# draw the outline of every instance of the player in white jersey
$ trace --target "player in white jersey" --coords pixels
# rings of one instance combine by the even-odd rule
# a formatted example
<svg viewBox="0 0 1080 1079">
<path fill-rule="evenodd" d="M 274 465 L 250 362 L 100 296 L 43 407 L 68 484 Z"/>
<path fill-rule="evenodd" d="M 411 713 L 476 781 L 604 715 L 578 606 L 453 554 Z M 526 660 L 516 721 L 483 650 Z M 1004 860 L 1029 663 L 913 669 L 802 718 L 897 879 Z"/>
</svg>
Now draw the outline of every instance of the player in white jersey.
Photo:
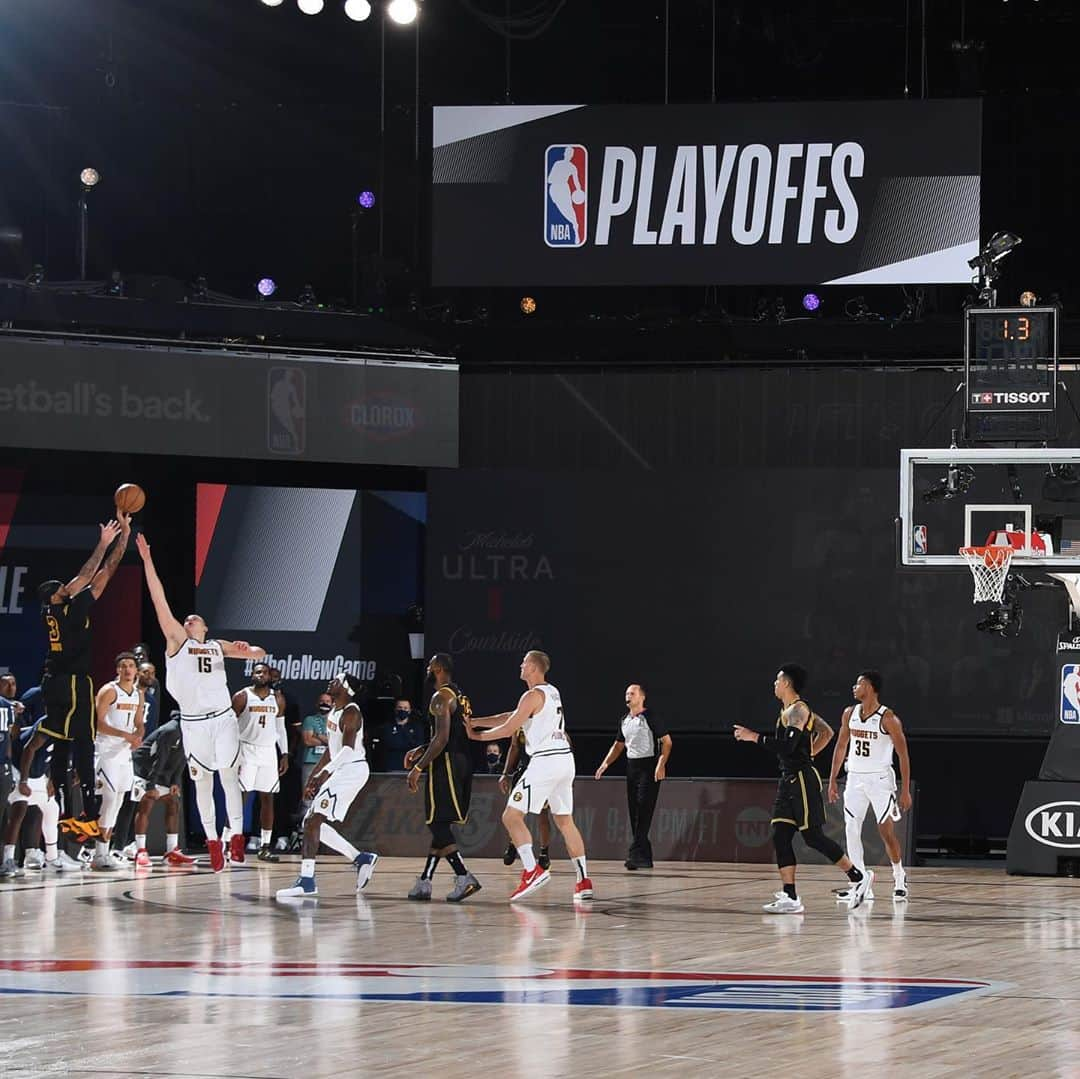
<svg viewBox="0 0 1080 1079">
<path fill-rule="evenodd" d="M 150 545 L 142 533 L 135 542 L 143 562 L 147 585 L 166 644 L 166 687 L 180 707 L 182 736 L 190 775 L 196 790 L 196 799 L 207 842 L 212 870 L 219 873 L 225 866 L 224 852 L 216 822 L 213 776 L 217 771 L 225 794 L 226 812 L 231 830 L 230 859 L 235 863 L 244 862 L 243 803 L 237 771 L 240 750 L 238 725 L 226 679 L 224 659 L 264 659 L 265 651 L 246 642 L 208 639 L 208 628 L 202 616 L 190 613 L 181 624 L 173 615 L 152 559 Z"/>
<path fill-rule="evenodd" d="M 284 718 L 285 704 L 282 692 L 271 688 L 271 669 L 267 663 L 259 661 L 252 667 L 252 685 L 234 694 L 231 702 L 238 719 L 240 743 L 239 783 L 244 794 L 257 792 L 260 816 L 260 842 L 258 852 L 259 860 L 274 863 L 281 861 L 271 848 L 274 819 L 274 796 L 280 789 L 280 778 L 289 768 L 288 741 Z"/>
<path fill-rule="evenodd" d="M 558 690 L 546 681 L 551 659 L 545 653 L 533 650 L 526 653 L 520 666 L 520 677 L 528 687 L 513 712 L 487 717 L 465 719 L 470 739 L 492 741 L 513 737 L 520 728 L 524 733 L 530 762 L 511 792 L 502 820 L 518 851 L 524 867 L 520 883 L 510 897 L 511 902 L 520 899 L 547 884 L 551 873 L 537 864 L 533 851 L 531 833 L 525 819 L 526 813 L 539 813 L 546 802 L 577 871 L 574 899 L 589 899 L 593 897 L 592 881 L 588 878 L 584 843 L 573 819 L 573 783 L 576 771 L 574 757 L 566 736 L 561 697 Z"/>
<path fill-rule="evenodd" d="M 320 842 L 349 857 L 357 871 L 356 892 L 362 891 L 370 880 L 378 860 L 378 854 L 359 851 L 344 836 L 359 804 L 359 795 L 370 777 L 363 741 L 363 716 L 355 699 L 361 683 L 350 675 L 341 672 L 331 680 L 326 691 L 332 699 L 333 707 L 326 720 L 327 745 L 304 790 L 304 797 L 312 799 L 303 827 L 302 859 L 299 877 L 291 887 L 278 890 L 276 895 L 279 900 L 318 898 L 315 876 L 315 865 Z"/>
<path fill-rule="evenodd" d="M 893 825 L 913 805 L 910 790 L 910 760 L 905 736 L 899 717 L 878 700 L 883 678 L 878 671 L 868 670 L 859 673 L 853 687 L 856 704 L 845 709 L 833 756 L 828 789 L 829 801 L 835 803 L 839 797 L 837 779 L 846 756 L 847 781 L 844 794 L 847 853 L 860 869 L 865 868 L 861 829 L 868 809 L 873 808 L 882 840 L 892 865 L 894 884 L 893 898 L 901 902 L 909 897 L 900 844 Z M 899 792 L 892 764 L 894 749 L 900 761 L 901 779 Z"/>
<path fill-rule="evenodd" d="M 96 791 L 101 800 L 96 851 L 90 867 L 96 871 L 112 871 L 117 868 L 109 853 L 109 844 L 121 805 L 134 781 L 132 750 L 141 744 L 144 730 L 144 696 L 137 682 L 138 669 L 134 653 L 122 652 L 116 658 L 116 679 L 102 686 L 96 696 Z"/>
</svg>

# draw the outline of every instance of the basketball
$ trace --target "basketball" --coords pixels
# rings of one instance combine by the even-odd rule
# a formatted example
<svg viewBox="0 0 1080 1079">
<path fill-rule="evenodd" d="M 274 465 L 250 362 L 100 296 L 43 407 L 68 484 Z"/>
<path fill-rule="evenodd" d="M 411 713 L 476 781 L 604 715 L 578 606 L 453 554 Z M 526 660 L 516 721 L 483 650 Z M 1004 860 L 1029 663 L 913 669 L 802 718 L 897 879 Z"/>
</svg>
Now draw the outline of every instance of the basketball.
<svg viewBox="0 0 1080 1079">
<path fill-rule="evenodd" d="M 114 499 L 117 511 L 129 514 L 134 514 L 142 509 L 146 500 L 146 495 L 142 488 L 135 484 L 126 483 L 117 488 Z"/>
<path fill-rule="evenodd" d="M 586 197 L 585 192 L 579 189 L 575 189 L 571 195 L 571 200 L 576 206 L 584 203 Z"/>
</svg>

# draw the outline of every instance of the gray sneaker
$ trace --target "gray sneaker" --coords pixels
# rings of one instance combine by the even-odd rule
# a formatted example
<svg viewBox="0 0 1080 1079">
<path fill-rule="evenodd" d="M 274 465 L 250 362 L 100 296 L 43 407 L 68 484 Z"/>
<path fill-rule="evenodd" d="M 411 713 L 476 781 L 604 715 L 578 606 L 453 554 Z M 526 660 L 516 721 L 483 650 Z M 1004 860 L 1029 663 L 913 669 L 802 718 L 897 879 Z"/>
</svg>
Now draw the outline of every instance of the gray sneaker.
<svg viewBox="0 0 1080 1079">
<path fill-rule="evenodd" d="M 23 869 L 19 867 L 13 859 L 9 858 L 4 860 L 0 866 L 0 878 L 11 878 L 22 877 L 24 873 Z"/>
<path fill-rule="evenodd" d="M 455 876 L 455 885 L 453 889 L 446 897 L 447 902 L 459 903 L 482 889 L 478 879 L 469 871 L 464 876 Z"/>
<path fill-rule="evenodd" d="M 31 870 L 40 870 L 44 869 L 45 859 L 44 851 L 37 849 L 31 849 L 26 852 L 24 859 L 24 869 Z"/>
<path fill-rule="evenodd" d="M 417 878 L 416 882 L 406 897 L 411 900 L 422 901 L 430 901 L 432 893 L 432 885 L 430 880 L 426 880 L 422 878 Z"/>
<path fill-rule="evenodd" d="M 115 861 L 108 855 L 101 857 L 95 855 L 90 865 L 91 870 L 97 872 L 116 872 L 118 867 Z"/>
</svg>

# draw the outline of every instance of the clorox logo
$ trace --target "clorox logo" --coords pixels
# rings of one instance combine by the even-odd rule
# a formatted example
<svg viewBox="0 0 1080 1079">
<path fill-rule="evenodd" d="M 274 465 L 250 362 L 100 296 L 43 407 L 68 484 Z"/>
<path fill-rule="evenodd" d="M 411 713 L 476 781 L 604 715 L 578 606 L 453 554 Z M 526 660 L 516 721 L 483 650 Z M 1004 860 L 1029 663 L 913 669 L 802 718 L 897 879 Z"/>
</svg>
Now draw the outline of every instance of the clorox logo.
<svg viewBox="0 0 1080 1079">
<path fill-rule="evenodd" d="M 1080 802 L 1072 801 L 1065 801 L 1045 804 L 1032 810 L 1025 819 L 1025 829 L 1032 838 L 1045 845 L 1061 849 L 1080 849 Z"/>
</svg>

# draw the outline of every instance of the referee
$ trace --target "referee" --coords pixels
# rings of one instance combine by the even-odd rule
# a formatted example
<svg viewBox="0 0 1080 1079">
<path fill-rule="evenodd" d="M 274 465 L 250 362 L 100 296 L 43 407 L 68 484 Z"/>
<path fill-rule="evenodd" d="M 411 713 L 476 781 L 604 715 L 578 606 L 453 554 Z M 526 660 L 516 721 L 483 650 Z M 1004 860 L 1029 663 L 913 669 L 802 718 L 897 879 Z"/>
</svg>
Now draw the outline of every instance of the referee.
<svg viewBox="0 0 1080 1079">
<path fill-rule="evenodd" d="M 626 688 L 625 699 L 628 711 L 620 722 L 615 741 L 596 771 L 595 778 L 599 779 L 626 748 L 627 756 L 627 796 L 632 840 L 625 866 L 629 870 L 650 869 L 654 866 L 649 833 L 661 782 L 666 776 L 666 767 L 672 746 L 672 739 L 663 721 L 657 719 L 646 709 L 646 688 L 640 684 L 632 684 Z"/>
</svg>

